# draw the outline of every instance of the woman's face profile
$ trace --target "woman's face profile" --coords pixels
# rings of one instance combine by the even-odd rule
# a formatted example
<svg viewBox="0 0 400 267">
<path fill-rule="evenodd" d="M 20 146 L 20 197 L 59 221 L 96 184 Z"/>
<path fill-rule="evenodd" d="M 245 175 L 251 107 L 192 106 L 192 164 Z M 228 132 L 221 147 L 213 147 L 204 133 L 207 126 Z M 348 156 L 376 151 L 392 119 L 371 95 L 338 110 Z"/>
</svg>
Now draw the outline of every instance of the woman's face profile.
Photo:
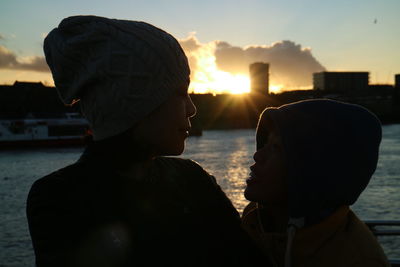
<svg viewBox="0 0 400 267">
<path fill-rule="evenodd" d="M 149 148 L 153 156 L 170 155 L 179 155 L 183 153 L 185 145 L 185 140 L 188 136 L 188 132 L 191 127 L 190 118 L 196 114 L 196 109 L 188 93 L 188 83 L 177 90 L 177 92 L 169 98 L 154 111 L 140 122 L 135 129 L 135 140 Z"/>
</svg>

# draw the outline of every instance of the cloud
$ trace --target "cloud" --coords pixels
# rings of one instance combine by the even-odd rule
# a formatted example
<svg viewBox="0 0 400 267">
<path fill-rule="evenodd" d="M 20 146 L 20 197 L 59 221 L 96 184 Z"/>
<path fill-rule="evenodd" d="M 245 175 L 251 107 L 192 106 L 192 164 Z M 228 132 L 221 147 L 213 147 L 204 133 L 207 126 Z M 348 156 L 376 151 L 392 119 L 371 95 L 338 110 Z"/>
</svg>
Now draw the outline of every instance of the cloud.
<svg viewBox="0 0 400 267">
<path fill-rule="evenodd" d="M 256 62 L 266 62 L 270 64 L 270 84 L 275 85 L 280 85 L 287 89 L 292 88 L 311 87 L 312 83 L 312 73 L 326 70 L 313 55 L 310 48 L 304 48 L 300 45 L 292 41 L 282 41 L 274 43 L 270 45 L 253 45 L 245 47 L 234 46 L 225 41 L 212 41 L 208 43 L 202 43 L 197 39 L 195 31 L 186 38 L 179 41 L 188 58 L 191 69 L 191 80 L 196 83 L 198 88 L 201 84 L 204 84 L 204 91 L 208 90 L 205 84 L 216 83 L 219 77 L 227 77 L 226 74 L 237 75 L 237 74 L 248 75 L 249 64 Z M 20 58 L 12 51 L 0 45 L 0 69 L 19 70 L 42 72 L 50 72 L 44 57 L 39 56 Z M 217 83 L 218 87 L 222 87 L 223 81 Z M 5 37 L 0 34 L 0 40 Z"/>
<path fill-rule="evenodd" d="M 232 75 L 239 74 L 248 75 L 249 64 L 256 62 L 265 62 L 270 64 L 270 84 L 281 85 L 285 88 L 304 87 L 311 87 L 312 83 L 312 73 L 326 70 L 313 55 L 310 48 L 304 48 L 299 44 L 287 40 L 274 43 L 270 45 L 251 45 L 244 48 L 232 45 L 227 42 L 221 41 L 214 41 L 204 44 L 200 43 L 193 32 L 185 39 L 180 40 L 180 43 L 187 54 L 192 71 L 192 77 L 197 76 L 198 72 L 206 72 L 207 70 L 203 64 L 199 64 L 199 62 L 205 61 L 204 57 L 211 57 L 208 61 L 213 61 L 217 69 L 223 71 L 231 73 Z"/>
<path fill-rule="evenodd" d="M 325 69 L 312 54 L 311 48 L 302 48 L 301 45 L 289 40 L 277 42 L 269 46 L 256 46 L 254 45 L 244 48 L 232 46 L 228 43 L 224 42 L 218 42 L 215 54 L 217 66 L 223 70 L 235 73 L 247 73 L 249 64 L 256 62 L 265 62 L 270 64 L 270 75 L 271 83 L 285 85 L 285 87 L 299 87 L 310 86 L 312 83 L 312 73 L 317 72 L 324 71 Z"/>
<path fill-rule="evenodd" d="M 195 35 L 195 33 L 191 33 L 186 39 L 179 40 L 180 43 L 188 59 L 191 70 L 191 84 L 188 91 L 193 91 L 199 93 L 214 92 L 220 92 L 224 91 L 223 84 L 221 84 L 221 71 L 217 68 L 215 60 L 215 53 L 216 45 L 215 41 L 203 44 L 199 42 Z"/>
<path fill-rule="evenodd" d="M 0 36 L 0 40 L 5 40 L 5 38 L 1 33 Z"/>
<path fill-rule="evenodd" d="M 49 72 L 49 69 L 45 60 L 44 57 L 37 56 L 18 59 L 15 53 L 9 50 L 5 47 L 0 45 L 0 69 L 17 70 L 35 71 L 40 72 Z"/>
<path fill-rule="evenodd" d="M 191 32 L 187 38 L 179 40 L 179 42 L 182 47 L 186 52 L 191 53 L 197 50 L 203 46 L 197 39 L 195 35 L 196 35 L 196 32 Z"/>
</svg>

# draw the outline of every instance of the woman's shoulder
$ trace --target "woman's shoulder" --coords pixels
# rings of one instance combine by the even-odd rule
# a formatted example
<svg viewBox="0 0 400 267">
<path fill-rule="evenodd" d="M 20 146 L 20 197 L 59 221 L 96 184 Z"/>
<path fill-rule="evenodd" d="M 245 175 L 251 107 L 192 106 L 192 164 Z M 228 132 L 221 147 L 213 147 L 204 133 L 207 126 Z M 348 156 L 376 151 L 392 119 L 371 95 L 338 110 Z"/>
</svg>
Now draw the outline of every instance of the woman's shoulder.
<svg viewBox="0 0 400 267">
<path fill-rule="evenodd" d="M 169 169 L 177 171 L 182 174 L 195 174 L 209 178 L 211 176 L 200 164 L 193 160 L 189 159 L 173 157 L 159 157 L 157 158 L 156 159 L 156 163 L 159 167 L 160 166 L 165 169 Z"/>
<path fill-rule="evenodd" d="M 196 162 L 190 159 L 174 157 L 166 157 L 162 156 L 164 157 L 158 157 L 154 160 L 159 164 L 161 164 L 167 167 L 178 168 L 185 168 L 200 169 L 204 171 L 202 167 Z"/>
<path fill-rule="evenodd" d="M 210 174 L 198 163 L 190 159 L 179 158 L 175 157 L 158 157 L 155 161 L 164 176 L 175 177 L 174 179 L 178 179 L 181 184 L 191 185 L 195 187 L 198 186 L 203 187 L 203 186 L 212 188 L 214 189 L 219 187 L 216 181 L 215 177 Z"/>
<path fill-rule="evenodd" d="M 67 179 L 72 176 L 67 174 L 77 167 L 73 164 L 55 171 L 45 176 L 40 178 L 33 183 L 30 189 L 27 197 L 26 208 L 28 219 L 32 221 L 32 216 L 36 216 L 35 214 L 41 213 L 52 209 L 51 207 L 56 207 L 58 208 L 53 210 L 59 209 L 61 207 L 65 207 L 69 206 L 70 202 L 71 184 L 70 179 Z"/>
<path fill-rule="evenodd" d="M 49 180 L 66 181 L 67 177 L 70 177 L 71 174 L 75 174 L 83 172 L 87 168 L 87 164 L 85 164 L 81 162 L 76 162 L 71 164 L 54 171 L 46 175 L 39 179 L 45 181 Z"/>
<path fill-rule="evenodd" d="M 36 180 L 32 185 L 28 196 L 28 200 L 33 197 L 37 195 L 43 196 L 48 195 L 61 195 L 65 192 L 69 191 L 73 186 L 74 188 L 79 181 L 82 181 L 81 177 L 87 176 L 86 168 L 85 164 L 79 163 L 75 163 L 52 172 Z"/>
</svg>

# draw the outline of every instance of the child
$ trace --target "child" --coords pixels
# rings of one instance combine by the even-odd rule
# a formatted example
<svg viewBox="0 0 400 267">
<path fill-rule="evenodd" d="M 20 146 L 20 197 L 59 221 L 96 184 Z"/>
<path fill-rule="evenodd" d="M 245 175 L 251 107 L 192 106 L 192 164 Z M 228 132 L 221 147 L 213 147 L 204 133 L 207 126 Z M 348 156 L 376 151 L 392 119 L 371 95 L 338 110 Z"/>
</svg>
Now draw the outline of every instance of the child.
<svg viewBox="0 0 400 267">
<path fill-rule="evenodd" d="M 245 192 L 245 197 L 252 202 L 245 208 L 242 218 L 243 225 L 276 266 L 389 266 L 386 256 L 377 241 L 368 228 L 350 209 L 367 185 L 376 168 L 381 138 L 381 125 L 375 115 L 361 106 L 323 99 L 296 102 L 276 108 L 267 108 L 262 114 L 259 121 L 256 135 L 257 149 Z"/>
</svg>

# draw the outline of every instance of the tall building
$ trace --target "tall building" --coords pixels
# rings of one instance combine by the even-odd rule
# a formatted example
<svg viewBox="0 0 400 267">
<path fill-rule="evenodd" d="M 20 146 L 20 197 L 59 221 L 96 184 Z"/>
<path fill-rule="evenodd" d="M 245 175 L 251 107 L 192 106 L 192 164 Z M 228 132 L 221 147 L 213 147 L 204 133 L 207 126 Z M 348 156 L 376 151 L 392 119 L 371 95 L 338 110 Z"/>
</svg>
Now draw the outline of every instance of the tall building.
<svg viewBox="0 0 400 267">
<path fill-rule="evenodd" d="M 336 92 L 346 92 L 367 90 L 369 83 L 369 72 L 320 72 L 313 74 L 313 84 L 314 90 L 320 90 Z"/>
<path fill-rule="evenodd" d="M 269 94 L 269 64 L 260 62 L 255 62 L 257 63 L 254 63 L 249 66 L 249 70 L 251 82 L 251 92 L 254 93 L 260 93 L 265 95 Z"/>
<path fill-rule="evenodd" d="M 395 88 L 400 89 L 400 74 L 396 74 L 395 77 Z"/>
</svg>

